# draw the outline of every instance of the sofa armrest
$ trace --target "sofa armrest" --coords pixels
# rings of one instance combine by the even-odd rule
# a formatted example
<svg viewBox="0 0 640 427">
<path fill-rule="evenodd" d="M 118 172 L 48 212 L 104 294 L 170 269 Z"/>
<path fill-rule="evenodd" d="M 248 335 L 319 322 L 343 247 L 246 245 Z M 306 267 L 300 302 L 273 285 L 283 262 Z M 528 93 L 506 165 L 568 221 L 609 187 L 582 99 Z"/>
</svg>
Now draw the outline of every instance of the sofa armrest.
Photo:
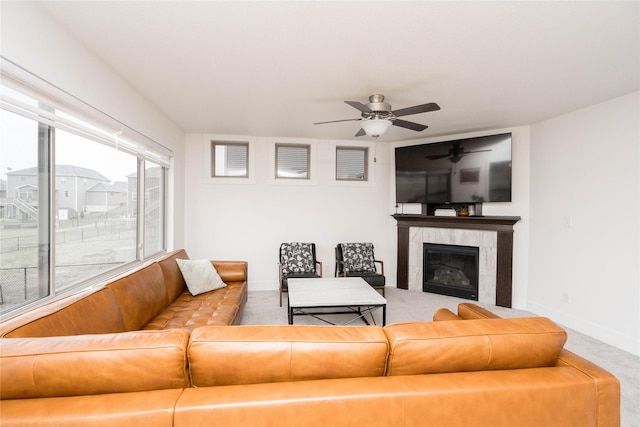
<svg viewBox="0 0 640 427">
<path fill-rule="evenodd" d="M 212 263 L 223 281 L 226 282 L 243 282 L 248 280 L 248 263 L 245 261 L 229 261 L 213 260 Z"/>
<path fill-rule="evenodd" d="M 496 319 L 501 317 L 492 312 L 476 304 L 470 303 L 462 303 L 458 305 L 458 316 L 465 320 L 476 319 Z"/>
<path fill-rule="evenodd" d="M 464 320 L 449 310 L 445 308 L 441 308 L 434 313 L 433 317 L 433 321 L 441 321 L 460 320 Z"/>
<path fill-rule="evenodd" d="M 620 426 L 620 385 L 619 381 L 615 376 L 604 369 L 564 348 L 558 358 L 556 366 L 569 366 L 581 372 L 586 376 L 591 378 L 597 390 L 598 398 L 598 409 L 597 407 L 598 426 Z"/>
</svg>

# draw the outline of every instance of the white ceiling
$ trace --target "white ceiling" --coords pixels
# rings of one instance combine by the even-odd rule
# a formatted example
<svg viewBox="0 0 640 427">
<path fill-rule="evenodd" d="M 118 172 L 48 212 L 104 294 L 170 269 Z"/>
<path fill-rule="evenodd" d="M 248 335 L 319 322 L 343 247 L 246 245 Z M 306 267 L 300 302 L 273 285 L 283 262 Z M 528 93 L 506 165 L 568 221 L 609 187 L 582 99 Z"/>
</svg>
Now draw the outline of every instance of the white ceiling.
<svg viewBox="0 0 640 427">
<path fill-rule="evenodd" d="M 394 141 L 530 124 L 640 90 L 640 2 L 523 2 L 295 1 L 282 2 L 206 1 L 42 1 L 37 4 L 186 132 L 334 139 L 351 139 L 359 129 L 357 121 L 313 126 L 313 122 L 359 117 L 359 112 L 342 101 L 351 100 L 366 103 L 369 95 L 380 92 L 395 109 L 430 102 L 439 103 L 441 110 L 402 118 L 430 126 L 421 133 L 393 126 L 380 140 Z"/>
</svg>

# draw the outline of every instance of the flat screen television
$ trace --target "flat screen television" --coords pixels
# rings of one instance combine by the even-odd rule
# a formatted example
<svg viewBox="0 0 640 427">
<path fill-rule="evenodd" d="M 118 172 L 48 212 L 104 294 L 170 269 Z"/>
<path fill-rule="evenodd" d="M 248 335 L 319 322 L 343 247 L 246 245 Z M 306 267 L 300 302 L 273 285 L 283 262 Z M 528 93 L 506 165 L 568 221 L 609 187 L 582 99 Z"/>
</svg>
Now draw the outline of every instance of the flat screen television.
<svg viewBox="0 0 640 427">
<path fill-rule="evenodd" d="M 457 203 L 511 202 L 512 189 L 512 133 L 501 134 L 410 146 L 396 147 L 395 155 L 396 203 L 440 204 Z"/>
</svg>

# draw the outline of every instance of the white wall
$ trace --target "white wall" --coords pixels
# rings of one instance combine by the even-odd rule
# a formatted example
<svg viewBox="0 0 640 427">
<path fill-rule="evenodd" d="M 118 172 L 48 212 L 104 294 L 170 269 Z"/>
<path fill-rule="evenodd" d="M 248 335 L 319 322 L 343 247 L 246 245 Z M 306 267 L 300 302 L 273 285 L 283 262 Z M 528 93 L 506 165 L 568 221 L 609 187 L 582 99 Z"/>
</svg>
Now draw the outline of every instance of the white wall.
<svg viewBox="0 0 640 427">
<path fill-rule="evenodd" d="M 174 154 L 174 172 L 171 183 L 177 188 L 184 188 L 184 165 L 183 143 L 184 134 L 178 127 L 145 99 L 131 86 L 102 62 L 90 51 L 44 13 L 36 6 L 28 2 L 3 2 L 1 6 L 0 26 L 2 43 L 0 52 L 3 57 L 74 96 L 170 149 Z M 182 191 L 177 191 L 171 214 L 173 226 L 170 231 L 173 238 L 172 246 L 183 247 L 183 206 Z"/>
<path fill-rule="evenodd" d="M 249 261 L 250 289 L 277 289 L 278 246 L 285 241 L 311 241 L 317 243 L 318 257 L 324 264 L 324 276 L 334 275 L 334 248 L 336 243 L 352 241 L 371 241 L 375 244 L 376 257 L 384 261 L 388 286 L 396 286 L 396 259 L 397 255 L 396 222 L 391 216 L 395 211 L 394 166 L 394 144 L 368 141 L 342 141 L 346 144 L 368 145 L 377 162 L 371 164 L 372 181 L 368 183 L 337 184 L 333 179 L 335 164 L 332 155 L 338 142 L 325 140 L 299 141 L 312 143 L 316 149 L 312 169 L 316 175 L 311 184 L 277 183 L 272 179 L 273 141 L 290 142 L 282 139 L 196 134 L 188 134 L 186 140 L 186 180 L 185 201 L 188 206 L 198 206 L 186 212 L 186 246 L 191 258 L 237 258 Z M 514 242 L 514 306 L 523 308 L 526 304 L 528 248 L 529 154 L 529 127 L 519 127 L 488 132 L 450 136 L 439 140 L 507 132 L 513 132 L 514 199 L 512 203 L 486 204 L 485 213 L 491 215 L 517 215 L 523 218 L 516 226 Z M 242 139 L 253 141 L 256 150 L 254 179 L 240 184 L 228 180 L 221 182 L 210 179 L 208 143 L 214 140 Z M 418 140 L 411 143 L 424 143 L 432 140 Z"/>
<path fill-rule="evenodd" d="M 535 313 L 548 316 L 560 323 L 633 353 L 640 354 L 640 276 L 639 272 L 640 250 L 640 172 L 640 122 L 639 93 L 635 93 L 533 125 L 531 132 L 531 224 L 529 278 L 529 309 Z"/>
<path fill-rule="evenodd" d="M 186 247 L 191 258 L 243 259 L 249 262 L 249 289 L 278 289 L 278 251 L 281 243 L 291 241 L 316 242 L 317 258 L 323 262 L 323 276 L 334 276 L 334 247 L 338 242 L 369 241 L 374 242 L 376 257 L 386 262 L 395 257 L 388 244 L 388 225 L 393 208 L 388 202 L 389 186 L 388 178 L 390 146 L 359 141 L 301 140 L 217 135 L 188 134 L 186 138 L 186 177 L 185 204 L 190 207 L 186 213 Z M 230 138 L 250 140 L 256 150 L 249 155 L 255 160 L 255 170 L 250 172 L 250 181 L 217 180 L 211 179 L 207 148 L 211 140 L 229 140 Z M 312 144 L 311 180 L 307 182 L 277 181 L 273 179 L 273 144 L 277 142 L 298 142 Z M 377 159 L 371 162 L 369 172 L 372 181 L 348 183 L 334 181 L 335 165 L 332 157 L 337 143 L 369 146 L 369 153 Z M 395 286 L 395 270 L 391 275 L 385 274 Z"/>
</svg>

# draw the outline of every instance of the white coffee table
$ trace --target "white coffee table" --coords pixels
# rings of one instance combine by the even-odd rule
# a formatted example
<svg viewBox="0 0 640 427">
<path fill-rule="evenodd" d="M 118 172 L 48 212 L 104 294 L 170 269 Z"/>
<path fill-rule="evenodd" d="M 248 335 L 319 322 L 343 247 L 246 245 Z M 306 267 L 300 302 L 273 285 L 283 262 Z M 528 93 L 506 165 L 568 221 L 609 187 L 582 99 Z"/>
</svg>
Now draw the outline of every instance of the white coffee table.
<svg viewBox="0 0 640 427">
<path fill-rule="evenodd" d="M 330 314 L 339 314 L 352 313 L 357 316 L 350 320 L 347 324 L 361 318 L 368 325 L 369 323 L 365 316 L 380 308 L 383 310 L 382 326 L 386 325 L 386 299 L 360 277 L 340 277 L 336 278 L 288 278 L 288 323 L 293 325 L 293 318 L 297 315 L 308 315 L 330 324 L 335 324 L 319 316 Z M 327 312 L 326 308 L 335 308 L 344 310 Z M 375 322 L 371 314 L 371 319 Z"/>
</svg>

